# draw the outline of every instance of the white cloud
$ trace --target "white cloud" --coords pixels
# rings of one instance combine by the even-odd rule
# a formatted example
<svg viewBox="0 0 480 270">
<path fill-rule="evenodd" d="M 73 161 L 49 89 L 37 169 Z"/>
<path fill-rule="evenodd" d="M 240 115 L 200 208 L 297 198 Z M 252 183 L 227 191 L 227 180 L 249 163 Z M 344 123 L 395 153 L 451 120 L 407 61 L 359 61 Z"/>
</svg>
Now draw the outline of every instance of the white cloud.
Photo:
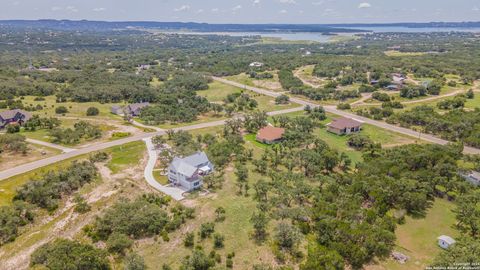
<svg viewBox="0 0 480 270">
<path fill-rule="evenodd" d="M 58 11 L 62 10 L 62 7 L 55 6 L 50 9 L 53 11 Z"/>
<path fill-rule="evenodd" d="M 298 3 L 294 0 L 278 0 L 281 2 L 279 3 L 288 4 L 294 4 Z"/>
<path fill-rule="evenodd" d="M 190 9 L 190 6 L 188 5 L 183 5 L 178 8 L 175 8 L 174 11 L 177 12 L 186 11 Z"/>
<path fill-rule="evenodd" d="M 198 14 L 202 13 L 205 11 L 203 9 L 199 9 L 195 12 Z"/>
<path fill-rule="evenodd" d="M 214 13 L 219 12 L 219 9 L 217 8 L 212 8 L 211 11 L 212 12 Z"/>
<path fill-rule="evenodd" d="M 253 3 L 253 5 L 258 5 L 262 2 L 259 0 L 254 0 Z"/>
<path fill-rule="evenodd" d="M 242 6 L 240 5 L 238 5 L 234 7 L 233 6 L 232 10 L 235 11 L 242 9 Z"/>
<path fill-rule="evenodd" d="M 66 9 L 67 11 L 74 12 L 78 12 L 78 9 L 76 7 L 72 6 L 67 6 Z"/>
<path fill-rule="evenodd" d="M 279 11 L 280 14 L 284 14 L 288 13 L 288 11 L 284 9 Z"/>
<path fill-rule="evenodd" d="M 472 8 L 472 11 L 477 12 L 479 12 L 480 10 L 480 8 L 476 6 Z"/>
<path fill-rule="evenodd" d="M 312 1 L 312 5 L 319 6 L 324 4 L 326 2 L 322 0 L 321 1 L 313 2 Z"/>
<path fill-rule="evenodd" d="M 362 3 L 360 3 L 358 7 L 360 9 L 370 8 L 371 6 L 371 4 L 366 2 Z"/>
<path fill-rule="evenodd" d="M 96 12 L 101 12 L 106 10 L 106 8 L 100 7 L 96 7 L 98 8 L 94 8 L 93 11 Z"/>
</svg>

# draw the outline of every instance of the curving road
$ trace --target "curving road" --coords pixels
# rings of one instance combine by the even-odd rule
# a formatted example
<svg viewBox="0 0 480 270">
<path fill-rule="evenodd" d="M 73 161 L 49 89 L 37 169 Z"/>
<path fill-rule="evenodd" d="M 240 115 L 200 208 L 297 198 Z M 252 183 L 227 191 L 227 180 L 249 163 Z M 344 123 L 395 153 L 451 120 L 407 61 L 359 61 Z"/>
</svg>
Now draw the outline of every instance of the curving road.
<svg viewBox="0 0 480 270">
<path fill-rule="evenodd" d="M 348 112 L 336 109 L 336 106 L 324 106 L 325 111 L 333 114 L 349 118 L 352 118 L 368 124 L 409 136 L 418 138 L 428 142 L 443 145 L 450 143 L 450 142 L 428 134 L 420 133 L 416 131 L 379 121 L 373 120 L 369 118 L 364 117 Z M 255 92 L 272 97 L 276 97 L 281 94 L 278 93 L 263 89 L 249 86 L 217 77 L 211 77 L 215 80 L 219 82 Z M 291 101 L 302 105 L 314 107 L 321 106 L 317 104 L 295 97 L 290 98 Z M 480 154 L 480 149 L 475 148 L 466 146 L 464 149 L 464 153 L 471 154 Z"/>
<path fill-rule="evenodd" d="M 0 172 L 0 181 L 18 175 L 68 159 L 98 151 L 136 141 L 139 141 L 153 136 L 166 134 L 165 130 L 159 128 L 155 128 L 156 132 L 145 133 L 113 141 L 94 144 L 84 148 L 76 149 L 70 149 L 59 155 L 43 159 L 14 167 Z M 176 131 L 181 130 L 185 130 L 185 131 L 205 128 L 224 125 L 226 120 L 203 123 L 171 129 Z M 288 113 L 303 110 L 303 107 L 294 108 L 266 113 L 271 116 L 275 115 Z M 151 128 L 153 127 L 145 126 Z"/>
<path fill-rule="evenodd" d="M 78 149 L 68 149 L 68 152 L 55 156 L 25 164 L 6 170 L 0 172 L 0 181 L 27 172 L 68 159 L 93 152 L 132 142 L 141 140 L 158 135 L 165 135 L 165 131 L 157 128 L 158 131 L 136 135 L 130 137 L 108 142 L 94 144 L 84 148 Z M 339 110 L 334 106 L 324 106 L 325 110 L 330 113 L 341 116 L 356 119 L 365 123 L 402 134 L 421 139 L 428 142 L 443 145 L 447 144 L 450 142 L 431 135 L 422 133 L 409 129 L 362 117 L 355 114 Z M 282 94 L 256 87 L 253 87 L 216 77 L 211 78 L 222 83 L 245 89 L 268 96 L 276 97 Z M 221 121 L 210 122 L 181 127 L 174 128 L 175 131 L 182 130 L 186 131 L 224 125 L 227 120 L 219 120 Z M 301 105 L 315 107 L 321 105 L 295 97 L 290 97 L 291 102 L 297 103 Z M 266 113 L 270 116 L 304 110 L 302 106 L 296 108 Z M 469 147 L 465 147 L 464 152 L 470 154 L 480 154 L 480 149 Z"/>
</svg>

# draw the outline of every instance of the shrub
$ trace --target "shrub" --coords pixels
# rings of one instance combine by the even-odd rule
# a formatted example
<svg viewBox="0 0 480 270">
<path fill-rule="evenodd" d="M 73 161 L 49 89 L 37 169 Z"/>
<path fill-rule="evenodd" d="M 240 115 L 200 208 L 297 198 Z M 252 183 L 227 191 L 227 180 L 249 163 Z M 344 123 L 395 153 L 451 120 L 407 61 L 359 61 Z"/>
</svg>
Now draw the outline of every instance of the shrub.
<svg viewBox="0 0 480 270">
<path fill-rule="evenodd" d="M 86 115 L 89 116 L 95 116 L 99 115 L 99 109 L 95 107 L 89 107 L 86 112 Z"/>
<path fill-rule="evenodd" d="M 11 134 L 20 132 L 20 125 L 16 123 L 11 123 L 7 125 L 7 130 L 6 128 L 7 133 Z"/>
<path fill-rule="evenodd" d="M 279 96 L 275 98 L 275 103 L 278 104 L 288 104 L 290 100 L 288 96 L 282 94 L 282 95 Z"/>
<path fill-rule="evenodd" d="M 201 224 L 200 231 L 200 237 L 203 239 L 210 237 L 210 235 L 214 233 L 215 229 L 215 224 L 210 222 L 205 223 Z"/>
<path fill-rule="evenodd" d="M 58 114 L 64 114 L 69 112 L 67 108 L 64 106 L 60 106 L 56 108 L 55 109 L 55 113 Z"/>
<path fill-rule="evenodd" d="M 58 239 L 40 247 L 32 253 L 30 261 L 32 266 L 42 266 L 48 269 L 89 269 L 108 270 L 110 267 L 106 252 L 96 248 L 88 244 L 83 244 L 76 241 L 62 239 Z"/>
<path fill-rule="evenodd" d="M 147 267 L 144 261 L 143 257 L 135 253 L 131 253 L 125 258 L 124 265 L 124 270 L 143 270 L 147 269 Z M 162 267 L 162 269 L 169 269 L 167 268 L 166 268 Z"/>
<path fill-rule="evenodd" d="M 132 240 L 126 235 L 121 233 L 115 232 L 108 237 L 107 242 L 106 241 L 108 251 L 112 253 L 123 254 L 124 254 L 125 250 L 129 248 L 133 245 L 133 240 Z"/>
<path fill-rule="evenodd" d="M 225 237 L 222 235 L 218 233 L 216 233 L 213 235 L 214 241 L 214 246 L 216 249 L 220 249 L 224 247 L 224 243 Z"/>
<path fill-rule="evenodd" d="M 194 245 L 195 240 L 195 236 L 193 232 L 190 232 L 186 234 L 184 241 L 184 246 L 187 247 L 193 247 Z"/>
<path fill-rule="evenodd" d="M 351 105 L 347 103 L 341 103 L 337 105 L 337 109 L 342 110 L 347 110 L 351 109 Z"/>
</svg>

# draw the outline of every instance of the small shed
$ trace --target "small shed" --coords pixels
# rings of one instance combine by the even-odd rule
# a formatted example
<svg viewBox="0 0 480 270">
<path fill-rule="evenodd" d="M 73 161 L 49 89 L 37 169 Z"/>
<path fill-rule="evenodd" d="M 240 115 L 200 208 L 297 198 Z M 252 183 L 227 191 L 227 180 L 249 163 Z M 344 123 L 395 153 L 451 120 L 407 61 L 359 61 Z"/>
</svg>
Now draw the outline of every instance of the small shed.
<svg viewBox="0 0 480 270">
<path fill-rule="evenodd" d="M 444 235 L 442 235 L 437 238 L 438 242 L 438 244 L 441 248 L 446 249 L 447 249 L 456 242 L 452 237 Z"/>
</svg>

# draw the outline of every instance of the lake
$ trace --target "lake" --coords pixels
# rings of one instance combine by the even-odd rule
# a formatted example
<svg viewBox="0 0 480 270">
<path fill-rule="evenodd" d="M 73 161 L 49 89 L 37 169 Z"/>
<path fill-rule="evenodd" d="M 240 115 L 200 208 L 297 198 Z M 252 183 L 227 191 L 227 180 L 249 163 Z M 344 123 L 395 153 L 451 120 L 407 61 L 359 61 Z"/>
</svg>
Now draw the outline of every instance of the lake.
<svg viewBox="0 0 480 270">
<path fill-rule="evenodd" d="M 313 41 L 323 43 L 331 41 L 336 36 L 328 35 L 322 35 L 322 33 L 308 32 L 291 32 L 287 33 L 275 32 L 276 33 L 268 32 L 198 32 L 178 31 L 173 32 L 163 32 L 166 33 L 187 34 L 196 35 L 217 35 L 240 36 L 260 36 L 270 38 L 277 38 L 288 41 Z M 389 32 L 400 33 L 420 33 L 443 32 L 476 32 L 480 33 L 480 28 L 444 28 L 440 27 L 420 28 L 398 27 L 383 27 L 343 27 L 348 29 L 363 30 L 370 31 L 376 33 L 385 33 Z M 359 33 L 341 33 L 337 36 L 351 36 Z"/>
</svg>

